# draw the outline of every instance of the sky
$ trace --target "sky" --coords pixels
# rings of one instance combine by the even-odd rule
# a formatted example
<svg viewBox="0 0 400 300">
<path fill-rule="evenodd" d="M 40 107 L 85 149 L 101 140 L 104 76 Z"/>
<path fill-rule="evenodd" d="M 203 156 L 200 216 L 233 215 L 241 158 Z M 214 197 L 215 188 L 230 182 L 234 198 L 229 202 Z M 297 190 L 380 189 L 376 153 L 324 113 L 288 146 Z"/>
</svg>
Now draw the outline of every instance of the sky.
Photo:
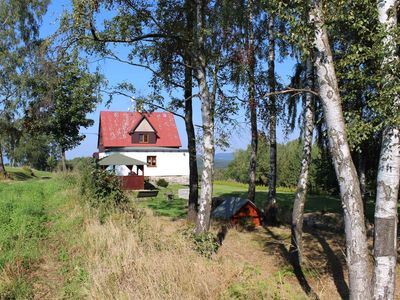
<svg viewBox="0 0 400 300">
<path fill-rule="evenodd" d="M 109 87 L 115 86 L 119 83 L 124 82 L 128 82 L 134 85 L 136 92 L 135 96 L 144 96 L 151 92 L 148 82 L 151 77 L 151 72 L 138 67 L 133 67 L 126 64 L 111 60 L 100 60 L 94 57 L 89 57 L 90 67 L 93 71 L 98 67 L 108 82 Z M 123 96 L 115 96 L 110 106 L 106 108 L 104 102 L 108 100 L 108 95 L 103 95 L 103 102 L 97 107 L 96 111 L 87 116 L 95 121 L 93 126 L 86 129 L 81 127 L 81 133 L 87 136 L 80 145 L 66 153 L 68 160 L 75 157 L 90 156 L 97 151 L 97 142 L 100 111 L 108 110 L 113 111 L 125 111 L 132 110 L 132 105 L 131 100 Z M 242 108 L 236 117 L 240 125 L 234 129 L 229 142 L 230 146 L 224 149 L 216 149 L 216 153 L 225 152 L 233 152 L 237 150 L 246 148 L 250 141 L 250 126 L 245 117 L 245 112 Z M 56 0 L 51 3 L 46 14 L 43 19 L 40 33 L 43 38 L 53 33 L 58 28 L 58 21 L 64 9 L 71 10 L 71 1 L 65 0 Z M 282 62 L 276 62 L 276 72 L 283 83 L 287 83 L 289 77 L 293 72 L 294 61 L 289 57 Z M 300 132 L 296 129 L 292 134 L 285 135 L 282 127 L 278 125 L 277 134 L 278 143 L 283 143 L 289 140 L 297 138 Z M 181 118 L 175 117 L 183 148 L 187 148 L 187 141 L 184 122 Z M 201 125 L 201 113 L 199 100 L 196 98 L 194 101 L 193 111 L 195 124 Z M 124 53 L 124 49 L 121 47 L 116 50 Z"/>
</svg>

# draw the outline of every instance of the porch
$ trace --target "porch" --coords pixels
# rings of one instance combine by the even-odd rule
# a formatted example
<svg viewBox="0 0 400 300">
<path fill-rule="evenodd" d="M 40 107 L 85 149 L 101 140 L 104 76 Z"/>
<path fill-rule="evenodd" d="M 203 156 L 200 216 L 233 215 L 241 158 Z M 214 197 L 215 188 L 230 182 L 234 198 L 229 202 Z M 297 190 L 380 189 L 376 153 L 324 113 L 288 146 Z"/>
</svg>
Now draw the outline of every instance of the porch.
<svg viewBox="0 0 400 300">
<path fill-rule="evenodd" d="M 144 190 L 144 166 L 146 163 L 142 161 L 120 154 L 112 154 L 106 157 L 105 157 L 98 162 L 99 165 L 106 169 L 112 166 L 113 173 L 116 174 L 115 170 L 116 166 L 126 166 L 129 170 L 129 175 L 125 176 L 118 176 L 123 190 Z"/>
</svg>

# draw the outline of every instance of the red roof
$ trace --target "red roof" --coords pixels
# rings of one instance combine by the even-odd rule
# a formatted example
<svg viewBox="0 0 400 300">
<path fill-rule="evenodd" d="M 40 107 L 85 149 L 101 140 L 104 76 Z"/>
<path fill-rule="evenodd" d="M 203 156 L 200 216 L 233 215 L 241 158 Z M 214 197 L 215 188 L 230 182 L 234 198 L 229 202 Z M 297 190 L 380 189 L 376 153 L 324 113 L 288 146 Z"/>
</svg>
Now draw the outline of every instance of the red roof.
<svg viewBox="0 0 400 300">
<path fill-rule="evenodd" d="M 102 111 L 100 114 L 99 141 L 99 147 L 100 149 L 112 147 L 172 147 L 177 148 L 181 147 L 181 143 L 174 117 L 172 113 L 164 112 L 141 113 L 137 112 L 110 112 Z M 138 124 L 142 119 L 144 115 L 156 131 L 157 135 L 157 139 L 155 144 L 144 144 L 132 143 L 132 139 L 130 133 Z"/>
</svg>

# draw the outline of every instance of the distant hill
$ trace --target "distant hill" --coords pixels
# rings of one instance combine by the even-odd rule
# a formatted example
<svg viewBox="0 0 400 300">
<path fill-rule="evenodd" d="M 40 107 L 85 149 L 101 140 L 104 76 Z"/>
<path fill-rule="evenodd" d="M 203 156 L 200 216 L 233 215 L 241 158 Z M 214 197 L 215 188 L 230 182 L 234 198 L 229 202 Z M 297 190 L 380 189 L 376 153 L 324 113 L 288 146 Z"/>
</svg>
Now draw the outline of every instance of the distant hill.
<svg viewBox="0 0 400 300">
<path fill-rule="evenodd" d="M 234 153 L 216 153 L 215 156 L 215 168 L 218 169 L 223 169 L 227 167 L 230 161 L 232 161 L 234 158 Z M 197 159 L 198 165 L 198 169 L 201 170 L 202 170 L 203 166 L 202 162 L 202 158 L 199 156 Z"/>
</svg>

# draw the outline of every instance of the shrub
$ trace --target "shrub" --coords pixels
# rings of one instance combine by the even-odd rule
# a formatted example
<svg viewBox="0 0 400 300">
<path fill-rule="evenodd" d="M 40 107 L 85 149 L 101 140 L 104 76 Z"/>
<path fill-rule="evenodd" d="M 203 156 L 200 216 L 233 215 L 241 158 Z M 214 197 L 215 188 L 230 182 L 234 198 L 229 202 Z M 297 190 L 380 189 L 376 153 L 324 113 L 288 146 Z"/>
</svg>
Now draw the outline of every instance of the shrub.
<svg viewBox="0 0 400 300">
<path fill-rule="evenodd" d="M 158 186 L 165 188 L 168 187 L 169 183 L 169 182 L 162 178 L 158 180 L 157 181 L 156 183 L 157 185 Z"/>
<path fill-rule="evenodd" d="M 81 179 L 81 194 L 86 195 L 88 199 L 90 204 L 94 207 L 107 208 L 120 206 L 128 202 L 128 197 L 121 188 L 119 180 L 117 176 L 111 174 L 107 171 L 98 168 L 94 161 L 88 164 L 86 168 L 82 168 Z"/>
<path fill-rule="evenodd" d="M 193 249 L 202 255 L 210 259 L 212 255 L 217 252 L 218 249 L 220 245 L 218 242 L 218 238 L 216 234 L 212 232 L 208 232 L 200 234 L 195 234 L 193 230 L 193 228 L 187 228 L 181 233 L 185 236 L 191 239 L 193 243 Z"/>
</svg>

